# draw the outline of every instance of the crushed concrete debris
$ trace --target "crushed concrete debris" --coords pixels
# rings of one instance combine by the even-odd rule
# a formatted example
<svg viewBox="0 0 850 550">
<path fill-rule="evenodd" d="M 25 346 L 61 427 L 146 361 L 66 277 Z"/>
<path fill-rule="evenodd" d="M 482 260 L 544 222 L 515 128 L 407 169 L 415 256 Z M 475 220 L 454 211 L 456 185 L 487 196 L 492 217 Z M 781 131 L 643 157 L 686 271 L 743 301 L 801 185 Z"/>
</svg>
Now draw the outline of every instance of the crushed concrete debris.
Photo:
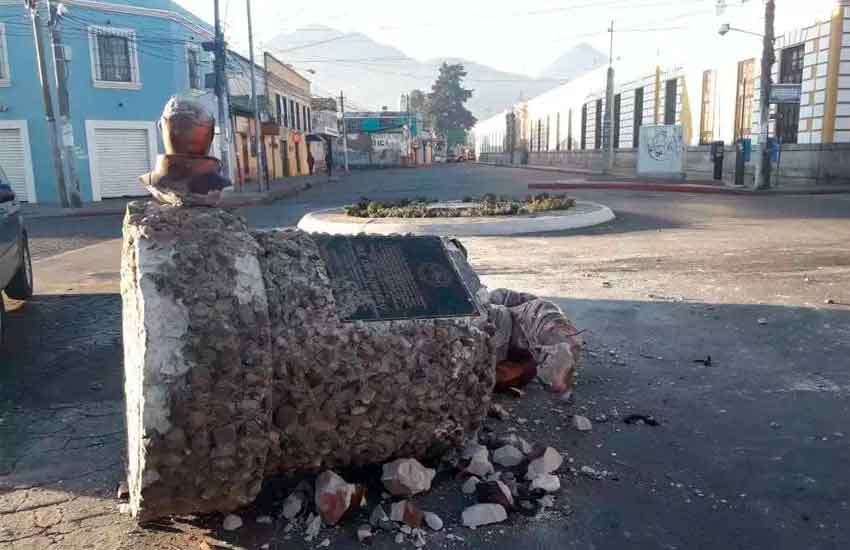
<svg viewBox="0 0 850 550">
<path fill-rule="evenodd" d="M 587 432 L 592 431 L 593 426 L 591 422 L 587 417 L 579 415 L 575 415 L 573 418 L 573 426 L 579 431 L 583 432 Z"/>
<path fill-rule="evenodd" d="M 382 482 L 385 488 L 394 496 L 412 496 L 430 490 L 432 481 L 436 475 L 436 471 L 425 467 L 418 461 L 414 459 L 403 459 L 384 464 L 383 469 Z"/>
<path fill-rule="evenodd" d="M 510 490 L 502 481 L 488 481 L 480 483 L 476 486 L 476 497 L 480 503 L 488 503 L 499 504 L 506 509 L 513 508 L 514 501 Z"/>
<path fill-rule="evenodd" d="M 488 412 L 488 414 L 491 418 L 495 418 L 504 421 L 510 420 L 510 414 L 502 405 L 496 404 L 492 404 Z"/>
<path fill-rule="evenodd" d="M 525 459 L 524 453 L 519 449 L 511 445 L 506 445 L 493 452 L 493 462 L 503 467 L 510 468 L 517 466 L 522 463 Z"/>
<path fill-rule="evenodd" d="M 222 528 L 226 531 L 233 531 L 237 530 L 243 526 L 243 520 L 238 515 L 232 514 L 228 514 L 224 519 L 222 524 Z"/>
<path fill-rule="evenodd" d="M 428 527 L 434 531 L 439 531 L 443 529 L 444 523 L 442 519 L 436 514 L 432 512 L 425 512 L 424 517 L 425 522 L 428 526 Z"/>
<path fill-rule="evenodd" d="M 474 494 L 476 490 L 476 486 L 480 483 L 480 479 L 474 476 L 468 478 L 464 483 L 462 487 L 462 492 L 467 495 Z"/>
<path fill-rule="evenodd" d="M 554 448 L 547 447 L 541 457 L 531 461 L 526 476 L 526 480 L 533 480 L 537 475 L 544 474 L 550 474 L 558 470 L 561 466 L 563 462 L 563 458 Z"/>
<path fill-rule="evenodd" d="M 381 505 L 377 505 L 373 510 L 370 516 L 370 523 L 373 527 L 381 529 L 385 531 L 392 531 L 394 528 L 392 521 Z"/>
<path fill-rule="evenodd" d="M 300 492 L 294 492 L 287 497 L 284 501 L 282 509 L 282 516 L 286 519 L 291 521 L 301 513 L 305 500 L 304 494 Z"/>
<path fill-rule="evenodd" d="M 362 543 L 366 543 L 372 540 L 373 536 L 374 536 L 370 525 L 361 525 L 357 531 L 357 535 L 358 541 Z"/>
<path fill-rule="evenodd" d="M 348 510 L 352 503 L 355 495 L 358 491 L 356 486 L 349 483 L 332 471 L 325 471 L 317 478 L 315 486 L 315 506 L 322 519 L 329 525 L 335 525 Z"/>
<path fill-rule="evenodd" d="M 309 542 L 316 538 L 321 530 L 322 524 L 322 519 L 320 516 L 311 514 L 308 518 L 305 531 L 305 540 Z"/>
<path fill-rule="evenodd" d="M 494 467 L 489 459 L 489 451 L 485 448 L 478 451 L 472 458 L 466 469 L 467 473 L 481 478 L 487 476 L 495 471 Z"/>
<path fill-rule="evenodd" d="M 487 503 L 485 504 L 477 504 L 464 510 L 462 514 L 462 519 L 463 525 L 474 529 L 480 526 L 503 522 L 507 519 L 507 513 L 504 507 L 498 504 Z"/>
<path fill-rule="evenodd" d="M 551 474 L 540 474 L 532 480 L 530 487 L 531 491 L 537 490 L 541 490 L 547 493 L 553 493 L 559 491 L 561 487 L 559 477 Z"/>
</svg>

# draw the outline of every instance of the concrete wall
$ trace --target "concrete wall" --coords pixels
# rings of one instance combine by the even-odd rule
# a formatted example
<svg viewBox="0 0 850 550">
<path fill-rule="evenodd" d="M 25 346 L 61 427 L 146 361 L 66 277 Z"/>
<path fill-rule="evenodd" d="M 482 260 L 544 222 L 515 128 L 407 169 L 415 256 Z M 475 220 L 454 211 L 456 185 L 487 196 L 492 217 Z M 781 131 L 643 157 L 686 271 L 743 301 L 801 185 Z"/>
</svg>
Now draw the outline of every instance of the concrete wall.
<svg viewBox="0 0 850 550">
<path fill-rule="evenodd" d="M 785 186 L 850 184 L 850 144 L 822 144 L 818 145 L 783 145 L 781 160 L 778 165 L 774 164 L 774 185 L 781 187 Z M 603 161 L 602 151 L 594 150 L 577 151 L 543 152 L 529 154 L 529 166 L 549 166 L 571 169 L 600 171 Z M 707 181 L 713 178 L 713 164 L 709 157 L 710 146 L 688 147 L 685 164 L 688 181 Z M 636 176 L 636 149 L 617 149 L 615 153 L 614 176 Z M 733 183 L 735 179 L 735 165 L 736 155 L 734 147 L 727 147 L 725 151 L 723 178 L 726 183 Z M 479 156 L 479 161 L 503 164 L 510 164 L 510 155 L 506 153 L 484 153 Z M 754 166 L 751 161 L 746 167 L 745 184 L 752 185 Z M 519 164 L 520 154 L 515 154 L 515 164 Z M 755 149 L 753 157 L 759 153 Z"/>
</svg>

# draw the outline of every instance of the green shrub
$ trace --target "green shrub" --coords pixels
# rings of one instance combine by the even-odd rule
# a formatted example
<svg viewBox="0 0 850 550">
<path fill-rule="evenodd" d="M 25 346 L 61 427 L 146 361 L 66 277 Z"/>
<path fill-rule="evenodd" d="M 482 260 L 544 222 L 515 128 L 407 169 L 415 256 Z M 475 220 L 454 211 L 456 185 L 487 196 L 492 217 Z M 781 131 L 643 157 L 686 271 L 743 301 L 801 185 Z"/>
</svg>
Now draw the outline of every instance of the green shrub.
<svg viewBox="0 0 850 550">
<path fill-rule="evenodd" d="M 431 218 L 454 217 L 479 217 L 525 215 L 553 211 L 566 210 L 575 206 L 575 200 L 564 195 L 551 195 L 546 192 L 528 197 L 522 200 L 491 194 L 487 194 L 477 199 L 472 197 L 464 197 L 463 203 L 476 202 L 481 206 L 465 208 L 434 208 L 428 207 L 438 202 L 423 197 L 413 200 L 407 199 L 386 203 L 371 201 L 367 198 L 361 198 L 357 204 L 344 206 L 344 211 L 349 217 L 368 218 Z"/>
</svg>

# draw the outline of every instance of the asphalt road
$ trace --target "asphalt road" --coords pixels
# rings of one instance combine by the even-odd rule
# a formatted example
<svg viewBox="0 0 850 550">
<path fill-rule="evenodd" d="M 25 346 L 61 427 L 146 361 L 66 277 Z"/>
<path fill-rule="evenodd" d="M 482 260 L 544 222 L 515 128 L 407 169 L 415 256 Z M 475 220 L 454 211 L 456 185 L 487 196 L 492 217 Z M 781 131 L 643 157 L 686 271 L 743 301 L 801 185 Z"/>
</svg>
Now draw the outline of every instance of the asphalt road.
<svg viewBox="0 0 850 550">
<path fill-rule="evenodd" d="M 419 505 L 438 512 L 462 542 L 430 533 L 427 547 L 484 548 L 703 549 L 843 549 L 850 546 L 850 353 L 850 196 L 742 197 L 577 190 L 574 196 L 611 205 L 619 219 L 607 225 L 577 232 L 464 240 L 485 284 L 533 292 L 556 301 L 588 336 L 576 401 L 567 404 L 534 387 L 523 400 L 499 399 L 512 413 L 512 420 L 487 424 L 498 434 L 513 430 L 534 442 L 551 445 L 571 459 L 561 471 L 563 489 L 553 510 L 536 519 L 516 515 L 503 525 L 471 531 L 458 526 L 459 513 L 469 502 L 446 476 Z M 64 547 L 155 548 L 215 547 L 240 548 L 312 548 L 327 536 L 334 548 L 356 548 L 357 518 L 306 545 L 298 531 L 285 532 L 283 523 L 257 525 L 253 517 L 278 511 L 281 483 L 270 483 L 259 503 L 241 513 L 247 527 L 225 534 L 218 516 L 167 522 L 142 531 L 118 513 L 113 488 L 121 473 L 122 450 L 120 309 L 115 270 L 101 269 L 95 254 L 118 254 L 111 244 L 61 256 L 55 254 L 120 236 L 120 216 L 72 220 L 33 220 L 30 226 L 38 276 L 51 283 L 33 302 L 11 312 L 10 346 L 0 362 L 0 543 L 16 548 Z M 314 188 L 290 200 L 243 212 L 254 227 L 293 225 L 306 211 L 349 203 L 359 198 L 428 197 L 451 199 L 488 192 L 523 195 L 529 182 L 559 181 L 563 175 L 475 166 L 448 166 L 427 170 L 358 173 L 335 185 Z M 600 419 L 588 435 L 571 429 L 572 413 Z M 655 416 L 660 426 L 625 424 L 622 419 L 633 413 Z M 606 479 L 592 479 L 577 473 L 583 465 L 610 472 Z M 375 540 L 375 548 L 400 548 L 387 534 Z M 711 367 L 694 362 L 711 355 Z"/>
</svg>

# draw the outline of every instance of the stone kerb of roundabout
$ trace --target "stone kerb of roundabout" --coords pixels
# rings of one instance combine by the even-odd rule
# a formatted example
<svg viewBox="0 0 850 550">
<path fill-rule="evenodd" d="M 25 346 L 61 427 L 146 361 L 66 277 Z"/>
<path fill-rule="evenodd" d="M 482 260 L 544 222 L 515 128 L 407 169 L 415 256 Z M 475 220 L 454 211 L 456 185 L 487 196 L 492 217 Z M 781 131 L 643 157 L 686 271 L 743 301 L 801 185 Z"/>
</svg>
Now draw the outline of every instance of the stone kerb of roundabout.
<svg viewBox="0 0 850 550">
<path fill-rule="evenodd" d="M 327 209 L 309 213 L 300 220 L 298 228 L 309 233 L 321 233 L 341 235 L 354 235 L 361 234 L 384 235 L 402 234 L 468 237 L 475 236 L 501 236 L 572 230 L 604 224 L 614 220 L 616 216 L 610 208 L 601 204 L 585 201 L 577 201 L 574 207 L 567 210 L 555 211 L 533 214 L 502 216 L 412 218 L 362 218 L 350 216 L 341 208 Z M 465 203 L 442 203 L 439 207 L 446 208 L 471 206 Z"/>
</svg>

